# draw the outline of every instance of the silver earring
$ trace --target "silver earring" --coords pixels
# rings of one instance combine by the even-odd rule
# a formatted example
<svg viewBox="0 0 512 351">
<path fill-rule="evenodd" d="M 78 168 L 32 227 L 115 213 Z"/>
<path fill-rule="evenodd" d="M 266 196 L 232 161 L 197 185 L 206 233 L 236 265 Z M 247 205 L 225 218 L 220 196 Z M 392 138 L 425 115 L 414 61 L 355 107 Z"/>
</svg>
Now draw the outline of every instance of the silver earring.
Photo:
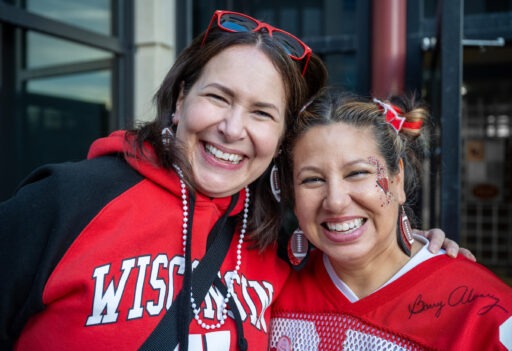
<svg viewBox="0 0 512 351">
<path fill-rule="evenodd" d="M 162 129 L 161 135 L 162 139 L 162 145 L 163 143 L 164 147 L 168 147 L 170 145 L 171 139 L 175 138 L 174 137 L 174 134 L 172 130 L 168 127 L 166 127 Z M 174 113 L 172 113 L 171 116 L 171 124 L 172 122 L 172 118 L 174 117 Z"/>
<path fill-rule="evenodd" d="M 169 127 L 166 127 L 162 129 L 162 142 L 165 147 L 169 146 L 170 143 L 172 138 L 174 137 L 174 133 L 172 131 Z"/>
<path fill-rule="evenodd" d="M 280 182 L 279 175 L 278 167 L 274 164 L 271 169 L 270 174 L 270 182 L 272 193 L 277 202 L 280 202 L 281 198 L 280 194 L 281 192 Z"/>
</svg>

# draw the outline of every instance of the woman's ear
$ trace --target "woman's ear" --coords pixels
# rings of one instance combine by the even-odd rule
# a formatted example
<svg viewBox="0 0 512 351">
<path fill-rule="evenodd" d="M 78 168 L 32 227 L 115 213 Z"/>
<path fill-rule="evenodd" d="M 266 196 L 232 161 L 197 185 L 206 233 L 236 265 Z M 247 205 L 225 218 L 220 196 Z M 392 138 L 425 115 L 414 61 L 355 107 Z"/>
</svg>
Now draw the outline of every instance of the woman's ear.
<svg viewBox="0 0 512 351">
<path fill-rule="evenodd" d="M 183 105 L 185 97 L 184 90 L 184 82 L 181 82 L 180 87 L 180 92 L 178 96 L 178 98 L 176 102 L 175 111 L 173 114 L 172 119 L 172 124 L 177 125 L 180 119 L 182 113 Z"/>
<path fill-rule="evenodd" d="M 405 178 L 403 159 L 399 159 L 399 169 L 398 173 L 393 177 L 395 177 L 396 187 L 396 193 L 397 199 L 399 204 L 403 204 L 406 200 L 405 187 L 404 176 Z"/>
</svg>

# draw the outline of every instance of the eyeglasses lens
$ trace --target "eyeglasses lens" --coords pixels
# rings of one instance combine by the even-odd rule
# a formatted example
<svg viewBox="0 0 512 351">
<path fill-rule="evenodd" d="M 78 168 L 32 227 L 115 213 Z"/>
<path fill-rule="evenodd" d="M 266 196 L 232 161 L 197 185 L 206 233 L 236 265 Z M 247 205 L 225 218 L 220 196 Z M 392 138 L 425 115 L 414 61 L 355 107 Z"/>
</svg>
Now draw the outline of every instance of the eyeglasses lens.
<svg viewBox="0 0 512 351">
<path fill-rule="evenodd" d="M 274 31 L 272 35 L 273 38 L 280 43 L 287 53 L 297 59 L 301 58 L 305 52 L 304 46 L 294 38 L 287 34 L 279 31 Z"/>
<path fill-rule="evenodd" d="M 225 14 L 220 17 L 220 25 L 224 28 L 231 31 L 236 32 L 242 32 L 253 31 L 258 25 L 256 22 L 248 18 L 236 15 Z"/>
</svg>

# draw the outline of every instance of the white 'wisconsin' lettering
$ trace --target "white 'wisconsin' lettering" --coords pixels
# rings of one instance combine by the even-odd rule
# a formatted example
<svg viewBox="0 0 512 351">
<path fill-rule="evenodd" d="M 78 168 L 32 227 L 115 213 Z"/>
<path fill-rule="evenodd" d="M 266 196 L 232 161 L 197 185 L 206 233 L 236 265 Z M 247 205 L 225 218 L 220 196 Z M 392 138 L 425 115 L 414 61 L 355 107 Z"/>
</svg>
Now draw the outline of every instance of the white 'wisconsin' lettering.
<svg viewBox="0 0 512 351">
<path fill-rule="evenodd" d="M 121 273 L 118 283 L 114 277 L 120 275 L 111 272 L 111 264 L 103 265 L 95 268 L 92 276 L 94 283 L 94 294 L 91 312 L 86 321 L 87 326 L 115 323 L 119 319 L 120 312 L 128 320 L 143 318 L 145 314 L 150 317 L 159 315 L 172 306 L 175 293 L 175 277 L 184 275 L 184 258 L 180 256 L 175 256 L 169 260 L 167 254 L 160 254 L 152 258 L 148 255 L 122 260 Z M 240 276 L 233 271 L 229 271 L 224 274 L 224 281 L 229 281 L 233 277 L 234 292 L 233 298 L 243 322 L 248 319 L 252 325 L 260 330 L 268 331 L 264 316 L 265 311 L 270 305 L 274 293 L 273 286 L 265 281 L 248 280 L 244 275 Z M 211 286 L 204 300 L 201 311 L 203 320 L 213 322 L 222 318 L 222 303 L 224 298 L 217 288 Z M 120 310 L 121 302 L 130 299 L 131 308 L 124 312 Z M 199 261 L 195 260 L 192 268 L 198 267 Z M 228 310 L 228 315 L 233 318 L 232 312 Z M 181 283 L 176 286 L 181 290 Z"/>
<path fill-rule="evenodd" d="M 106 265 L 96 268 L 93 275 L 95 282 L 95 290 L 92 314 L 87 319 L 86 326 L 92 325 L 112 323 L 117 321 L 118 314 L 117 310 L 122 297 L 126 282 L 131 271 L 135 265 L 135 258 L 123 260 L 121 271 L 122 269 L 122 273 L 117 290 L 114 286 L 114 282 L 112 280 L 105 291 L 105 293 L 103 288 L 105 280 L 105 276 L 109 273 L 110 265 Z"/>
</svg>

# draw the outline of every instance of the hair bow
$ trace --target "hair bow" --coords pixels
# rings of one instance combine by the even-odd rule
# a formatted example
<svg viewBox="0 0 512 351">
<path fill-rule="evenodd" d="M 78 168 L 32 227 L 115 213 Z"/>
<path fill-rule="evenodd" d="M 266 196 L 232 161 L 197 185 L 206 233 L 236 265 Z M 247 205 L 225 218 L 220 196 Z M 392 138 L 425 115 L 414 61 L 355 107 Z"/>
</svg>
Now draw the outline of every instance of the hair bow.
<svg viewBox="0 0 512 351">
<path fill-rule="evenodd" d="M 373 100 L 379 107 L 383 112 L 385 116 L 387 122 L 395 129 L 398 134 L 403 127 L 410 129 L 414 129 L 418 130 L 421 129 L 423 122 L 421 121 L 411 122 L 407 122 L 405 117 L 401 116 L 403 113 L 403 111 L 397 107 L 393 105 L 385 103 L 375 98 Z"/>
<path fill-rule="evenodd" d="M 386 122 L 390 124 L 396 131 L 398 133 L 401 129 L 405 121 L 405 117 L 398 115 L 403 113 L 399 108 L 383 102 L 375 98 L 373 100 L 379 107 L 383 112 L 386 118 Z"/>
</svg>

